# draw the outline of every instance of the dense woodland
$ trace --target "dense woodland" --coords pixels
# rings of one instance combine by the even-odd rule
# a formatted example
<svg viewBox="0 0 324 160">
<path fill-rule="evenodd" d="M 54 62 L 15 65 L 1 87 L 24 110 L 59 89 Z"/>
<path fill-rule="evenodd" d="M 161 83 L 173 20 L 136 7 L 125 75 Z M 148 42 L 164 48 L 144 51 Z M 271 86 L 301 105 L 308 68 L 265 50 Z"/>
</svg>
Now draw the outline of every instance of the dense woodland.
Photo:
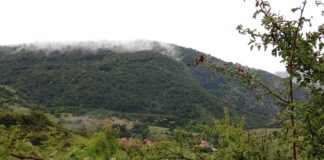
<svg viewBox="0 0 324 160">
<path fill-rule="evenodd" d="M 308 5 L 314 5 L 312 1 L 303 1 L 300 6 L 291 10 L 300 17 L 295 20 L 286 20 L 283 16 L 272 13 L 270 2 L 257 0 L 254 17 L 261 17 L 262 32 L 239 25 L 237 29 L 239 33 L 251 38 L 248 44 L 252 48 L 270 50 L 272 55 L 280 57 L 286 66 L 288 77 L 283 79 L 264 71 L 252 69 L 241 65 L 225 62 L 198 51 L 170 44 L 168 48 L 154 41 L 155 48 L 150 50 L 134 51 L 126 51 L 104 48 L 91 49 L 78 46 L 68 46 L 58 49 L 47 49 L 24 45 L 0 47 L 0 159 L 32 159 L 36 160 L 49 159 L 103 159 L 182 159 L 186 160 L 205 159 L 324 159 L 324 93 L 323 89 L 324 77 L 324 58 L 323 51 L 324 25 L 319 25 L 318 30 L 306 32 L 302 29 L 311 21 L 303 14 Z M 320 1 L 316 1 L 317 6 L 324 6 Z"/>
<path fill-rule="evenodd" d="M 212 117 L 222 118 L 222 107 L 229 107 L 237 121 L 240 117 L 245 117 L 249 127 L 257 127 L 269 125 L 278 109 L 274 100 L 268 96 L 258 102 L 255 97 L 255 93 L 247 90 L 243 83 L 238 80 L 229 81 L 225 75 L 218 73 L 214 73 L 203 66 L 189 67 L 185 65 L 194 60 L 198 54 L 204 54 L 194 50 L 176 46 L 177 51 L 182 59 L 178 61 L 173 57 L 153 51 L 144 51 L 120 53 L 105 49 L 100 49 L 93 51 L 88 49 L 76 48 L 49 51 L 41 49 L 36 50 L 19 46 L 3 48 L 0 52 L 0 60 L 1 84 L 11 87 L 27 102 L 37 107 L 41 107 L 54 114 L 65 112 L 81 115 L 99 109 L 121 113 L 126 116 L 133 117 L 127 113 L 135 113 L 151 115 L 166 118 L 179 124 L 189 123 L 193 120 L 204 121 L 210 121 Z M 258 75 L 274 88 L 279 88 L 283 86 L 283 80 L 276 76 L 264 71 L 248 69 Z M 211 58 L 214 63 L 224 64 L 226 63 L 216 58 Z M 233 68 L 234 64 L 228 63 L 228 68 Z"/>
</svg>

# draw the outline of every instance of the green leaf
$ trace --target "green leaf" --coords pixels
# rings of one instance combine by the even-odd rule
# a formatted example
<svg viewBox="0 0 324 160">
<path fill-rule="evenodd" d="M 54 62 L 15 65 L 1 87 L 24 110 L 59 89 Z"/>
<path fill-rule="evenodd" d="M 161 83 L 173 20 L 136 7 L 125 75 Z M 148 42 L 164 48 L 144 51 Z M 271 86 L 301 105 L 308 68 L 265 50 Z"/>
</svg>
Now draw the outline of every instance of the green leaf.
<svg viewBox="0 0 324 160">
<path fill-rule="evenodd" d="M 295 7 L 297 8 L 292 8 L 291 10 L 293 13 L 297 11 L 298 10 L 300 10 L 300 7 Z"/>
<path fill-rule="evenodd" d="M 256 41 L 251 39 L 249 43 L 247 44 L 249 45 L 255 42 Z"/>
<path fill-rule="evenodd" d="M 244 27 L 242 25 L 238 25 L 236 28 L 236 30 L 240 30 Z"/>
<path fill-rule="evenodd" d="M 320 43 L 319 46 L 319 50 L 322 50 L 324 46 L 324 43 Z"/>
</svg>

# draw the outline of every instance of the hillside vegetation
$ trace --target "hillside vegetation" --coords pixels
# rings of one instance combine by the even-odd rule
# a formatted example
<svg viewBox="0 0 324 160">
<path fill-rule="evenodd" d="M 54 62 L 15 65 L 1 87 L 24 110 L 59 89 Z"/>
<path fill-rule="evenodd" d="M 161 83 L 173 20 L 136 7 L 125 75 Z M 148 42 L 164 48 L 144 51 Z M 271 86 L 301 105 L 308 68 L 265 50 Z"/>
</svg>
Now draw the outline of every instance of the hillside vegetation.
<svg viewBox="0 0 324 160">
<path fill-rule="evenodd" d="M 35 49 L 17 46 L 18 47 L 1 47 L 0 52 L 0 84 L 14 88 L 19 96 L 25 99 L 26 103 L 45 109 L 56 115 L 66 112 L 80 115 L 104 109 L 109 115 L 128 117 L 139 117 L 143 115 L 154 121 L 165 118 L 179 125 L 187 124 L 193 121 L 208 121 L 212 117 L 222 117 L 222 107 L 229 107 L 233 116 L 237 120 L 241 117 L 245 117 L 249 127 L 263 126 L 272 121 L 274 115 L 277 111 L 276 102 L 272 99 L 266 98 L 256 102 L 254 93 L 246 88 L 242 83 L 237 80 L 228 82 L 225 76 L 217 73 L 213 73 L 203 66 L 194 67 L 187 67 L 186 64 L 191 62 L 201 52 L 177 46 L 172 46 L 178 55 L 163 54 L 163 47 L 152 50 L 121 53 L 107 49 L 101 48 L 94 50 L 78 47 L 57 50 Z M 267 72 L 252 70 L 276 88 L 282 84 L 281 79 Z M 216 58 L 211 58 L 217 63 L 226 63 Z M 235 65 L 229 63 L 229 68 Z"/>
</svg>

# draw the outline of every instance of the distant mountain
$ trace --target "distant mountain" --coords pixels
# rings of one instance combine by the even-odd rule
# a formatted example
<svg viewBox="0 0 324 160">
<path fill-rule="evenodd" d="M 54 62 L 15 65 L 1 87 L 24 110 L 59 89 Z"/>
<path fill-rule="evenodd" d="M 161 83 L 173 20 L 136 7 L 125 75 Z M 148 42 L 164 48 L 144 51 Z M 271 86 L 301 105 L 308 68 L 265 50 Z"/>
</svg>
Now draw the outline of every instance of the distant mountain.
<svg viewBox="0 0 324 160">
<path fill-rule="evenodd" d="M 289 76 L 289 74 L 285 71 L 278 71 L 274 73 L 276 74 L 274 75 L 280 76 L 278 77 L 285 78 Z"/>
<path fill-rule="evenodd" d="M 258 102 L 255 97 L 256 94 L 249 90 L 238 80 L 228 81 L 224 75 L 207 70 L 204 66 L 193 67 L 187 67 L 186 64 L 192 62 L 198 54 L 205 54 L 196 50 L 165 43 L 146 41 L 137 41 L 127 43 L 95 42 L 85 42 L 65 44 L 52 43 L 5 46 L 0 47 L 0 84 L 14 88 L 21 97 L 34 106 L 40 107 L 55 113 L 62 112 L 71 112 L 77 114 L 84 114 L 95 110 L 111 112 L 117 115 L 126 116 L 148 117 L 149 121 L 160 120 L 164 118 L 181 125 L 196 121 L 205 121 L 215 117 L 222 117 L 222 107 L 228 107 L 231 111 L 233 117 L 237 120 L 244 116 L 249 127 L 264 127 L 272 121 L 274 114 L 279 110 L 274 99 L 267 97 Z M 278 77 L 265 71 L 248 69 L 258 75 L 272 88 L 281 88 L 284 82 Z M 215 63 L 222 64 L 226 62 L 216 58 L 212 58 Z M 228 62 L 229 67 L 235 65 Z"/>
</svg>

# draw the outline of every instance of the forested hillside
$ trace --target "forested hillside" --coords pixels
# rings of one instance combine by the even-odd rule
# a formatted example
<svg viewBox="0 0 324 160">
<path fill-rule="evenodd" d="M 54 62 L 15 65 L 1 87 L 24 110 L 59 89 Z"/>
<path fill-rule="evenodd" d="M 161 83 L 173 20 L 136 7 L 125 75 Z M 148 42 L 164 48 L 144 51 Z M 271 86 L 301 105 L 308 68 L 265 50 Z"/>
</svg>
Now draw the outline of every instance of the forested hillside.
<svg viewBox="0 0 324 160">
<path fill-rule="evenodd" d="M 205 66 L 190 67 L 186 65 L 194 60 L 197 55 L 204 54 L 195 50 L 169 44 L 168 48 L 156 42 L 148 42 L 153 46 L 150 50 L 122 52 L 123 45 L 117 48 L 99 48 L 93 49 L 80 46 L 68 46 L 58 49 L 50 49 L 21 46 L 1 47 L 0 58 L 0 84 L 14 88 L 20 96 L 24 98 L 30 103 L 56 114 L 66 112 L 82 115 L 97 109 L 104 109 L 108 112 L 121 113 L 126 116 L 130 113 L 140 115 L 148 115 L 154 119 L 163 117 L 178 124 L 187 124 L 193 120 L 204 121 L 208 120 L 212 117 L 222 117 L 222 108 L 227 106 L 231 110 L 234 118 L 245 117 L 249 127 L 264 126 L 271 121 L 277 110 L 275 100 L 267 98 L 257 101 L 253 92 L 237 80 L 228 82 L 224 75 L 211 72 Z M 252 71 L 260 76 L 275 88 L 282 85 L 281 79 L 269 73 L 252 69 Z M 226 63 L 216 58 L 212 58 L 215 63 Z M 228 63 L 229 68 L 235 65 Z"/>
<path fill-rule="evenodd" d="M 221 159 L 232 160 L 303 160 L 324 159 L 324 24 L 310 22 L 320 20 L 303 12 L 310 2 L 321 11 L 324 17 L 323 2 L 303 0 L 291 10 L 293 16 L 277 13 L 270 4 L 275 1 L 255 0 L 252 5 L 255 9 L 253 16 L 261 26 L 255 29 L 247 28 L 242 25 L 236 27 L 238 33 L 249 37 L 248 45 L 251 50 L 258 49 L 279 58 L 285 66 L 285 76 L 281 78 L 267 72 L 224 61 L 193 49 L 155 41 L 137 41 L 129 43 L 105 42 L 40 43 L 4 46 L 0 46 L 0 160 L 105 160 L 110 159 L 207 160 Z M 227 42 L 232 47 L 238 47 L 237 42 Z M 219 20 L 217 26 L 227 23 Z M 222 41 L 226 37 L 218 36 Z"/>
</svg>

